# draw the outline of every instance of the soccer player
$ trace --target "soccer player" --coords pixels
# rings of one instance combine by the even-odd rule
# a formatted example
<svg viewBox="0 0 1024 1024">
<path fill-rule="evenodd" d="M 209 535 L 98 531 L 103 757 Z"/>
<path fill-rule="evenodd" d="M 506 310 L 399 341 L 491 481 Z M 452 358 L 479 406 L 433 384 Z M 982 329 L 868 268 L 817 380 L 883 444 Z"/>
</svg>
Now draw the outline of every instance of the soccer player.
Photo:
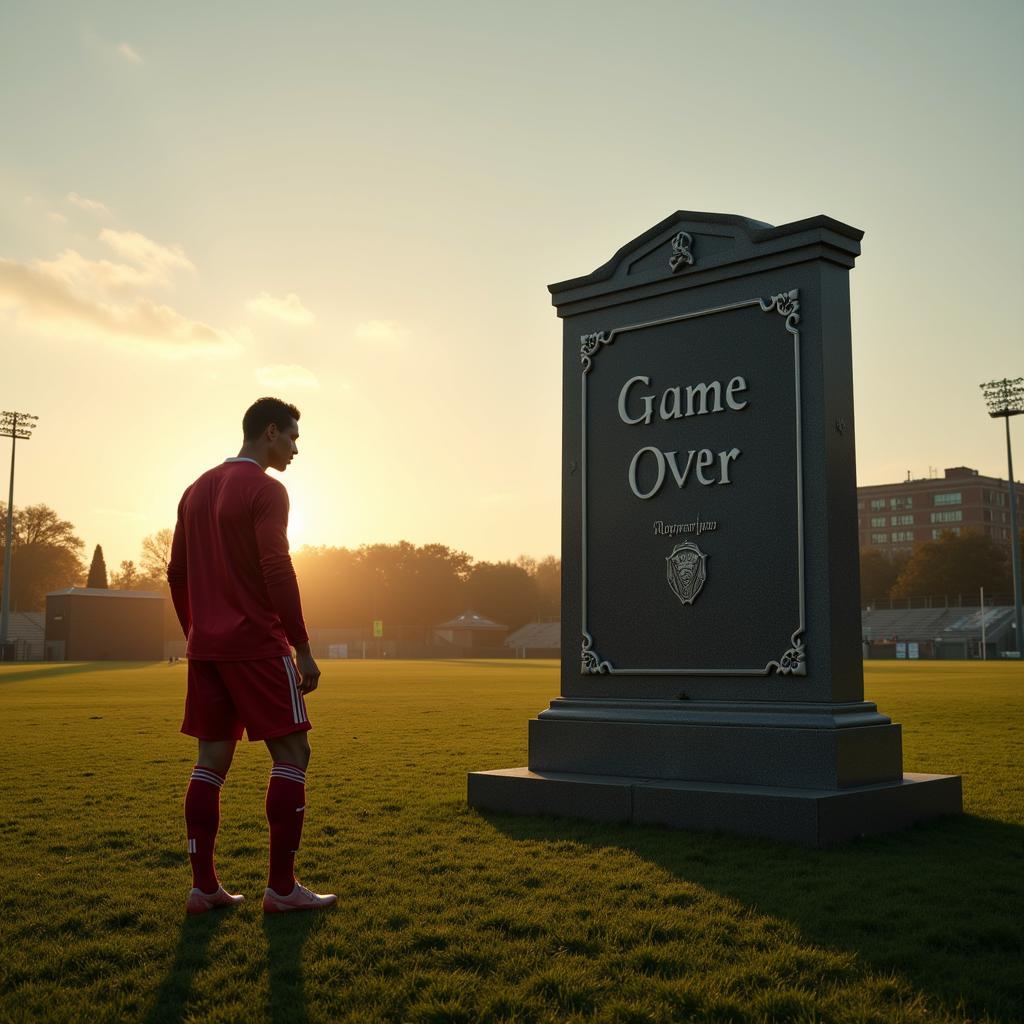
<svg viewBox="0 0 1024 1024">
<path fill-rule="evenodd" d="M 264 473 L 268 466 L 283 472 L 297 453 L 299 409 L 275 398 L 261 398 L 245 412 L 242 423 L 244 440 L 238 455 L 203 473 L 182 495 L 167 573 L 173 604 L 187 640 L 188 684 L 182 733 L 198 738 L 198 756 L 185 795 L 185 817 L 193 883 L 185 906 L 190 915 L 240 903 L 244 896 L 228 894 L 219 883 L 214 865 L 214 848 L 220 819 L 219 796 L 244 728 L 250 741 L 264 740 L 273 761 L 266 797 L 266 813 L 270 828 L 270 867 L 262 908 L 269 913 L 315 909 L 336 903 L 336 894 L 315 894 L 294 879 L 294 860 L 300 842 L 305 806 L 305 775 L 310 755 L 305 697 L 317 687 L 320 673 L 310 651 L 286 534 L 289 503 L 285 486 Z"/>
</svg>

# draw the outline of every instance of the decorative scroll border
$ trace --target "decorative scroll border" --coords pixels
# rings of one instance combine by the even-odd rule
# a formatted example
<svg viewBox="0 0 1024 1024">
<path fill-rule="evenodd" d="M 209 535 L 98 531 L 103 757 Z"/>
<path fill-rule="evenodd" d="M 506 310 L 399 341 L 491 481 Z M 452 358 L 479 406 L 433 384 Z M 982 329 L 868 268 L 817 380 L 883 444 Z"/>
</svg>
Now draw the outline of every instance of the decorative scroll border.
<svg viewBox="0 0 1024 1024">
<path fill-rule="evenodd" d="M 582 624 L 581 674 L 744 676 L 768 676 L 773 670 L 780 675 L 806 676 L 803 497 L 800 365 L 799 290 L 791 289 L 765 299 L 757 298 L 667 318 L 580 336 L 582 380 L 581 478 L 582 498 L 581 620 Z M 597 354 L 603 347 L 613 343 L 617 336 L 638 330 L 749 307 L 756 305 L 764 312 L 775 312 L 785 318 L 785 329 L 793 338 L 795 401 L 796 479 L 799 621 L 789 640 L 790 646 L 777 660 L 770 660 L 760 669 L 634 669 L 616 668 L 593 649 L 594 641 L 587 627 L 587 378 Z"/>
</svg>

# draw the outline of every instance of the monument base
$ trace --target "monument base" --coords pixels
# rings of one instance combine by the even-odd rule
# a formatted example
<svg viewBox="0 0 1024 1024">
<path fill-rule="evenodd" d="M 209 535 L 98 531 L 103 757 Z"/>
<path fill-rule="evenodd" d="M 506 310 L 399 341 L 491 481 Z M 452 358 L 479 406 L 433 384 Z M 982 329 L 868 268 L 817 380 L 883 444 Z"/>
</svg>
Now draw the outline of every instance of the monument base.
<svg viewBox="0 0 1024 1024">
<path fill-rule="evenodd" d="M 812 789 L 535 771 L 524 768 L 474 772 L 468 774 L 468 803 L 477 809 L 501 813 L 566 817 L 613 823 L 650 824 L 699 831 L 719 831 L 824 847 L 863 836 L 893 831 L 948 814 L 962 814 L 961 776 L 907 773 L 895 781 L 837 789 Z"/>
</svg>

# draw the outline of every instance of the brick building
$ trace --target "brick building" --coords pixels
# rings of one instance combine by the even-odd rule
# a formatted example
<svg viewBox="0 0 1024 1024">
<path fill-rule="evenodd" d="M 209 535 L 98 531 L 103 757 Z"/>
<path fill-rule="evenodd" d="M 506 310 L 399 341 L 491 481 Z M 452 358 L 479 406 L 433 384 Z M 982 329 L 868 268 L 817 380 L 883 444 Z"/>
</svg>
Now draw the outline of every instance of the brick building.
<svg viewBox="0 0 1024 1024">
<path fill-rule="evenodd" d="M 910 479 L 897 483 L 857 487 L 860 549 L 876 548 L 888 556 L 909 554 L 917 544 L 936 539 L 946 530 L 958 534 L 969 529 L 984 534 L 1008 546 L 1010 542 L 1009 494 L 1006 480 L 980 475 L 977 470 L 962 466 L 945 469 L 942 478 Z M 1015 486 L 1019 525 L 1024 522 L 1024 486 L 1018 482 Z"/>
</svg>

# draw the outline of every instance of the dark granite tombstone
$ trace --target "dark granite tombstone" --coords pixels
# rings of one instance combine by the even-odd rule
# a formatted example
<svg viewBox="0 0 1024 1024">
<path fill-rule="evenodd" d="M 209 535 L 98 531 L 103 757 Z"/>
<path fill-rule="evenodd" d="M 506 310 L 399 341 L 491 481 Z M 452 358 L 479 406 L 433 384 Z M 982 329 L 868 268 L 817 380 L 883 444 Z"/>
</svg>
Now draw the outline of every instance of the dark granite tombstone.
<svg viewBox="0 0 1024 1024">
<path fill-rule="evenodd" d="M 561 696 L 529 724 L 529 767 L 470 773 L 469 804 L 486 809 L 730 831 L 824 845 L 962 810 L 960 777 L 903 774 L 900 727 L 863 699 L 848 272 L 860 250 L 862 232 L 823 215 L 776 228 L 737 216 L 679 211 L 626 245 L 593 274 L 550 286 L 563 326 L 563 563 Z"/>
</svg>

